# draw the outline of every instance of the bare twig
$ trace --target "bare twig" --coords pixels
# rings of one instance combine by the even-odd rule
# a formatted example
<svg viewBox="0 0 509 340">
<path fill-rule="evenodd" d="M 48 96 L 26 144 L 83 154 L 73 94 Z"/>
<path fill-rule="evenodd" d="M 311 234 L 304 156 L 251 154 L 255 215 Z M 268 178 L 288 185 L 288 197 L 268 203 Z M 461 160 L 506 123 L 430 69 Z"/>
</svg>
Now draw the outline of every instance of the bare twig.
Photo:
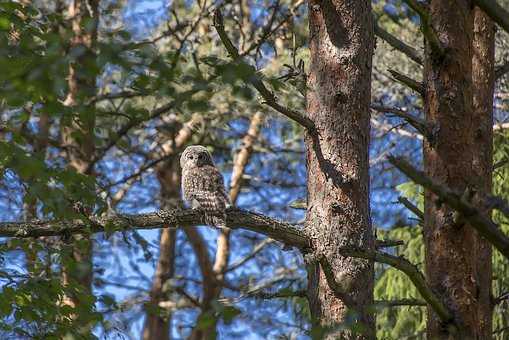
<svg viewBox="0 0 509 340">
<path fill-rule="evenodd" d="M 493 299 L 493 305 L 495 306 L 509 299 L 509 292 L 505 292 L 498 296 L 497 298 Z"/>
<path fill-rule="evenodd" d="M 413 213 L 422 221 L 424 220 L 424 213 L 415 205 L 409 200 L 406 198 L 401 196 L 399 197 L 398 198 L 398 202 L 399 202 L 403 205 L 409 210 Z"/>
<path fill-rule="evenodd" d="M 272 239 L 267 238 L 257 244 L 249 254 L 235 262 L 230 265 L 225 272 L 228 272 L 233 271 L 240 267 L 248 261 L 252 259 L 268 245 L 274 242 Z"/>
<path fill-rule="evenodd" d="M 265 101 L 266 104 L 304 127 L 310 131 L 314 131 L 315 127 L 314 122 L 303 114 L 299 112 L 281 105 L 275 95 L 265 85 L 259 75 L 254 72 L 252 75 L 243 77 L 244 81 L 252 85 L 258 91 Z M 242 58 L 225 31 L 221 11 L 217 9 L 214 14 L 214 26 L 223 44 L 230 55 L 235 62 L 248 65 Z"/>
<path fill-rule="evenodd" d="M 425 92 L 426 92 L 424 84 L 413 79 L 392 69 L 388 69 L 388 71 L 395 80 L 407 86 L 418 93 L 423 97 L 425 96 Z"/>
<path fill-rule="evenodd" d="M 412 60 L 421 66 L 423 64 L 422 57 L 416 49 L 408 45 L 402 41 L 397 38 L 393 35 L 382 28 L 375 22 L 375 34 L 386 42 L 391 46 L 397 50 L 401 52 L 407 56 Z"/>
<path fill-rule="evenodd" d="M 393 107 L 387 107 L 382 105 L 376 104 L 371 104 L 371 109 L 372 109 L 378 112 L 385 113 L 389 113 L 397 116 L 403 119 L 407 122 L 424 136 L 429 140 L 427 141 L 433 141 L 433 127 L 427 122 L 425 120 L 415 116 L 401 109 Z"/>
<path fill-rule="evenodd" d="M 427 9 L 423 7 L 423 5 L 416 0 L 402 0 L 419 15 L 421 20 L 421 29 L 433 52 L 437 56 L 442 57 L 445 53 L 444 49 L 435 31 L 432 26 L 431 21 L 430 15 Z"/>
<path fill-rule="evenodd" d="M 427 284 L 424 276 L 418 268 L 410 262 L 402 257 L 392 255 L 376 250 L 353 247 L 343 247 L 338 250 L 342 256 L 360 258 L 389 265 L 403 272 L 412 282 L 422 297 L 441 319 L 445 325 L 449 326 L 454 333 L 455 328 L 453 321 L 453 316 L 446 306 L 435 294 Z M 351 302 L 344 292 L 346 291 L 341 282 L 337 281 L 331 266 L 328 260 L 325 256 L 321 256 L 319 262 L 322 268 L 329 286 L 336 296 L 341 298 L 348 306 Z"/>
</svg>

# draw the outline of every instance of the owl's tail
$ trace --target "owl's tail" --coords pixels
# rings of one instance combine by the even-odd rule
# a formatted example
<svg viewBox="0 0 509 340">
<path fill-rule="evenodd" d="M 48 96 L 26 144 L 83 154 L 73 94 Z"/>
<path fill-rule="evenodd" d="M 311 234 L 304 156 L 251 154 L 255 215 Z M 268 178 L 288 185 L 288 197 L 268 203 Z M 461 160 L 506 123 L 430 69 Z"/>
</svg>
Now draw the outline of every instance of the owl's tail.
<svg viewBox="0 0 509 340">
<path fill-rule="evenodd" d="M 205 224 L 218 228 L 226 228 L 226 214 L 207 214 L 206 212 L 205 217 Z"/>
</svg>

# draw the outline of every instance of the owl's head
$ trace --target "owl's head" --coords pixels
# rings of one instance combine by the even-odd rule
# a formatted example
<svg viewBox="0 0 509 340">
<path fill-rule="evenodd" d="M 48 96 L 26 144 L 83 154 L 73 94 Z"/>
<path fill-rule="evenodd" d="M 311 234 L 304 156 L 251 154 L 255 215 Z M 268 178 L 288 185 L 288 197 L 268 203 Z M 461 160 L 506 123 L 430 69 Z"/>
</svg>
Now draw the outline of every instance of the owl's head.
<svg viewBox="0 0 509 340">
<path fill-rule="evenodd" d="M 186 168 L 187 169 L 195 167 L 200 167 L 206 165 L 214 165 L 211 155 L 205 147 L 200 145 L 193 145 L 187 147 L 182 154 L 180 158 L 180 164 L 182 169 Z"/>
</svg>

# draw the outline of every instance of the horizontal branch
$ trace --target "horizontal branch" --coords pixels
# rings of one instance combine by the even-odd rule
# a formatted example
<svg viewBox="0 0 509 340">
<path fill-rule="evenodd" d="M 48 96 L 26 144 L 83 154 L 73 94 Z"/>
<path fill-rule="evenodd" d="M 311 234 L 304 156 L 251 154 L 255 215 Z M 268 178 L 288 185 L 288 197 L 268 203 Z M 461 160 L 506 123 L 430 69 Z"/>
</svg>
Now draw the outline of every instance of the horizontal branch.
<svg viewBox="0 0 509 340">
<path fill-rule="evenodd" d="M 314 122 L 302 113 L 283 106 L 279 104 L 279 101 L 274 94 L 265 85 L 260 77 L 256 73 L 252 75 L 244 77 L 243 80 L 251 85 L 258 91 L 265 101 L 266 104 L 304 127 L 312 132 L 315 128 Z M 217 9 L 214 14 L 214 26 L 222 42 L 230 56 L 235 60 L 233 61 L 243 64 L 248 65 L 239 54 L 238 50 L 234 45 L 228 36 L 224 28 L 222 13 Z"/>
<path fill-rule="evenodd" d="M 88 219 L 78 219 L 70 221 L 55 221 L 11 222 L 0 222 L 0 237 L 7 237 L 30 238 L 48 236 L 62 236 L 66 237 L 73 234 L 84 234 L 130 230 L 153 229 L 161 228 L 163 224 L 184 227 L 203 225 L 203 213 L 197 210 L 189 209 L 175 209 L 171 210 L 163 210 L 146 214 L 130 215 L 126 214 L 102 217 L 92 216 Z M 233 229 L 245 229 L 265 235 L 284 244 L 302 249 L 309 247 L 309 241 L 304 232 L 290 224 L 257 213 L 230 207 L 227 211 L 227 226 Z"/>
<path fill-rule="evenodd" d="M 460 213 L 464 219 L 495 247 L 509 260 L 509 238 L 500 230 L 499 226 L 495 223 L 487 216 L 465 199 L 462 194 L 458 193 L 443 185 L 439 184 L 431 178 L 427 177 L 425 173 L 416 169 L 409 163 L 405 160 L 401 158 L 389 157 L 390 162 L 408 177 L 416 183 L 421 185 L 435 194 L 442 201 Z"/>
<path fill-rule="evenodd" d="M 495 22 L 507 32 L 509 33 L 509 11 L 505 9 L 494 0 L 473 0 L 474 4 L 480 8 Z"/>
<path fill-rule="evenodd" d="M 375 240 L 375 248 L 378 249 L 395 247 L 399 246 L 404 245 L 404 241 L 402 240 L 397 240 L 386 239 L 382 240 Z"/>
<path fill-rule="evenodd" d="M 422 57 L 417 50 L 404 42 L 400 40 L 390 33 L 382 28 L 375 22 L 375 34 L 394 48 L 404 54 L 419 65 L 423 65 Z"/>
<path fill-rule="evenodd" d="M 426 302 L 421 300 L 415 299 L 402 299 L 398 300 L 376 300 L 375 302 L 375 306 L 378 307 L 394 307 L 409 306 L 413 307 L 414 306 L 418 307 L 427 306 Z"/>
</svg>

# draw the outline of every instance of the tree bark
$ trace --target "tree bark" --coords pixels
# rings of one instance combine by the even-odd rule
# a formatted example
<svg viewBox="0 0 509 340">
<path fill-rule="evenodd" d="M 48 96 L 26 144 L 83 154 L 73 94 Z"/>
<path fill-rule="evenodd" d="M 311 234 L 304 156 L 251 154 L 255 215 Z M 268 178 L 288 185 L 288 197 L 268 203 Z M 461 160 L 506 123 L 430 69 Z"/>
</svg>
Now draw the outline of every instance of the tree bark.
<svg viewBox="0 0 509 340">
<path fill-rule="evenodd" d="M 374 37 L 370 0 L 335 0 L 309 1 L 310 52 L 311 56 L 307 98 L 307 111 L 316 128 L 316 132 L 308 132 L 306 136 L 308 189 L 306 225 L 319 256 L 326 256 L 331 265 L 337 282 L 341 283 L 343 292 L 338 296 L 328 286 L 323 272 L 312 260 L 308 268 L 309 298 L 312 315 L 315 325 L 327 328 L 327 338 L 367 339 L 374 338 L 374 318 L 370 309 L 373 302 L 373 286 L 374 276 L 373 265 L 370 261 L 341 256 L 339 250 L 341 246 L 349 245 L 373 250 L 374 240 L 370 219 L 368 158 L 371 78 L 371 71 Z M 346 317 L 349 312 L 355 313 L 356 317 L 354 324 L 348 323 Z M 348 330 L 348 326 L 358 326 L 361 325 L 362 333 Z M 343 323 L 347 330 L 340 330 L 336 327 Z"/>
<path fill-rule="evenodd" d="M 493 104 L 495 77 L 495 27 L 493 21 L 483 11 L 476 7 L 474 10 L 472 75 L 473 85 L 473 107 L 474 113 L 473 126 L 477 127 L 474 138 L 473 168 L 477 181 L 476 188 L 482 192 L 491 193 L 492 189 L 493 155 Z M 492 339 L 492 315 L 493 311 L 491 303 L 492 287 L 492 247 L 490 243 L 477 235 L 478 244 L 474 258 L 477 262 L 477 275 L 476 279 L 481 287 L 479 291 L 479 333 L 482 339 Z M 488 209 L 484 209 L 485 216 L 490 216 L 492 212 Z M 483 206 L 477 202 L 479 206 Z"/>
<path fill-rule="evenodd" d="M 63 145 L 67 145 L 66 154 L 68 165 L 78 173 L 86 175 L 89 164 L 94 154 L 94 138 L 95 116 L 92 110 L 80 111 L 86 109 L 83 105 L 83 99 L 95 95 L 95 77 L 89 69 L 95 58 L 94 48 L 97 40 L 97 36 L 99 1 L 74 0 L 69 2 L 68 13 L 72 27 L 73 35 L 70 44 L 70 49 L 84 47 L 84 52 L 73 61 L 69 67 L 68 84 L 68 93 L 64 104 L 77 109 L 72 116 L 72 121 L 62 122 L 62 139 Z M 64 285 L 79 284 L 84 291 L 66 296 L 65 303 L 75 308 L 79 307 L 82 303 L 86 304 L 90 303 L 89 297 L 92 293 L 92 281 L 93 277 L 92 264 L 92 243 L 88 236 L 73 236 L 71 245 L 64 245 L 65 253 L 63 257 L 66 261 L 62 267 Z M 90 329 L 87 316 L 80 312 L 74 316 L 80 327 L 78 332 L 89 333 Z M 92 207 L 82 207 L 87 210 Z"/>
<path fill-rule="evenodd" d="M 489 60 L 492 52 L 489 41 L 489 23 L 481 15 L 476 15 L 476 34 L 474 34 L 474 13 L 468 0 L 452 1 L 432 0 L 429 7 L 431 23 L 445 51 L 445 56 L 435 55 L 427 45 L 424 80 L 426 84 L 425 105 L 426 120 L 435 130 L 431 140 L 424 141 L 424 167 L 426 175 L 456 191 L 474 190 L 489 191 L 491 186 L 491 153 L 492 135 L 491 105 L 485 97 L 492 89 L 492 65 Z M 439 202 L 434 194 L 425 189 L 424 239 L 426 252 L 426 274 L 431 287 L 453 313 L 454 321 L 460 331 L 453 335 L 433 311 L 428 309 L 427 337 L 431 339 L 490 339 L 491 318 L 488 311 L 491 280 L 491 270 L 490 247 L 479 236 L 452 208 Z"/>
</svg>

